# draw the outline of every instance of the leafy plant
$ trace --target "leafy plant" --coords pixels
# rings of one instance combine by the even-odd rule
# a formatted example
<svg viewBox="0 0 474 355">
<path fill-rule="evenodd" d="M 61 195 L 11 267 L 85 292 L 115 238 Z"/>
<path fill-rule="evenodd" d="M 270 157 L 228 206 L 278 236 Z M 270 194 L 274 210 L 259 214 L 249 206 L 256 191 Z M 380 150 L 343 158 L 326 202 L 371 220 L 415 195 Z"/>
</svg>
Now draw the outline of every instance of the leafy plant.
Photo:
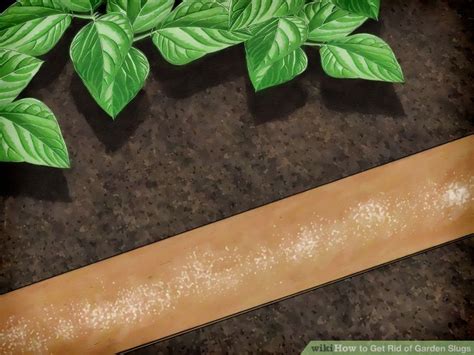
<svg viewBox="0 0 474 355">
<path fill-rule="evenodd" d="M 69 166 L 68 153 L 56 119 L 46 105 L 34 99 L 15 100 L 39 69 L 43 62 L 35 57 L 43 55 L 52 49 L 67 29 L 73 18 L 91 20 L 77 34 L 71 43 L 70 56 L 75 70 L 94 99 L 103 110 L 114 119 L 144 86 L 150 69 L 146 56 L 132 45 L 136 42 L 150 37 L 165 60 L 174 65 L 185 65 L 206 55 L 239 44 L 244 44 L 250 80 L 257 91 L 287 82 L 305 71 L 308 61 L 303 45 L 320 52 L 323 70 L 330 76 L 337 78 L 356 78 L 392 82 L 404 82 L 403 74 L 392 50 L 382 39 L 370 34 L 350 34 L 369 19 L 378 19 L 381 0 L 185 0 L 176 6 L 173 0 L 107 0 L 105 5 L 103 0 L 18 0 L 0 15 L 0 161 L 21 162 L 64 168 Z M 101 9 L 105 10 L 104 15 L 94 11 Z"/>
</svg>

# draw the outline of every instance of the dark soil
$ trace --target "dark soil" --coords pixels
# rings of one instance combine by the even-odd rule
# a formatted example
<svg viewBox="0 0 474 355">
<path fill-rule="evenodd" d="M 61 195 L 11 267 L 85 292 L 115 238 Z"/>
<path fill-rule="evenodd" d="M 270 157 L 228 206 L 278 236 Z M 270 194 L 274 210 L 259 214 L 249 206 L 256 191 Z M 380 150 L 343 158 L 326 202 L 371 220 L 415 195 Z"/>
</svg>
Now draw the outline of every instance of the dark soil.
<svg viewBox="0 0 474 355">
<path fill-rule="evenodd" d="M 84 21 L 77 20 L 54 50 L 45 57 L 46 63 L 22 96 L 42 99 L 57 115 L 70 151 L 73 168 L 64 171 L 20 164 L 0 164 L 0 292 L 6 292 L 267 203 L 438 145 L 474 133 L 474 78 L 472 28 L 472 1 L 418 1 L 384 0 L 380 23 L 370 22 L 360 30 L 379 35 L 391 44 L 404 69 L 407 84 L 401 85 L 329 78 L 321 71 L 317 52 L 309 48 L 310 66 L 306 73 L 289 84 L 255 94 L 247 77 L 242 47 L 236 47 L 208 57 L 186 67 L 173 67 L 164 62 L 150 41 L 139 42 L 139 48 L 148 55 L 152 71 L 145 88 L 114 122 L 95 104 L 74 71 L 68 56 L 69 44 Z M 139 351 L 145 353 L 248 352 L 291 353 L 300 352 L 310 339 L 462 339 L 474 337 L 472 294 L 474 242 L 471 238 L 315 291 L 180 336 Z"/>
</svg>

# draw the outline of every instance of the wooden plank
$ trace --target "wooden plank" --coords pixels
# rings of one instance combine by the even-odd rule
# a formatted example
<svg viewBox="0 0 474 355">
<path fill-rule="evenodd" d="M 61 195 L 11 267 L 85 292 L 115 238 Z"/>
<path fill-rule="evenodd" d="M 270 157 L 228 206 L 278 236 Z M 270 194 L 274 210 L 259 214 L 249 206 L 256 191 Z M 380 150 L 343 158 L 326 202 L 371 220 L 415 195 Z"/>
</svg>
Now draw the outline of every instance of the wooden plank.
<svg viewBox="0 0 474 355">
<path fill-rule="evenodd" d="M 474 135 L 413 156 L 291 197 L 74 271 L 0 296 L 0 353 L 113 353 L 187 330 L 302 291 L 453 240 L 474 233 Z"/>
</svg>

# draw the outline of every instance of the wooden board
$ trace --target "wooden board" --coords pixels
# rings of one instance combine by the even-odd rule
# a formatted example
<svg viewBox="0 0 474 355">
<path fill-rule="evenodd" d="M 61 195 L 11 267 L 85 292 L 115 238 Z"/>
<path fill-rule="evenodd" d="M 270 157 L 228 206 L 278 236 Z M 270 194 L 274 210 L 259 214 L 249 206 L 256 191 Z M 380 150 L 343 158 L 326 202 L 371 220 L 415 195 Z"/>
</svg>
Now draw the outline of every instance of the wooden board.
<svg viewBox="0 0 474 355">
<path fill-rule="evenodd" d="M 413 156 L 288 198 L 106 260 L 1 296 L 0 301 L 0 353 L 52 353 L 57 354 L 114 353 L 181 332 L 253 308 L 450 241 L 474 233 L 474 135 Z"/>
</svg>

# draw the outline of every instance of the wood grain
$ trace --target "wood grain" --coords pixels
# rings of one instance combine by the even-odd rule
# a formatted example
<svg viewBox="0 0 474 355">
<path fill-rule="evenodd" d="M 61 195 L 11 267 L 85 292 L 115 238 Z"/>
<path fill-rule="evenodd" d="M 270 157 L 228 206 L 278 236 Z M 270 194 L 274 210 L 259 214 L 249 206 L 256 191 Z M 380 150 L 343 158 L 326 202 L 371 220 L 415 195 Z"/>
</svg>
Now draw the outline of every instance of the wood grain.
<svg viewBox="0 0 474 355">
<path fill-rule="evenodd" d="M 474 233 L 474 135 L 448 144 L 217 222 L 4 295 L 0 296 L 0 353 L 52 353 L 57 354 L 114 353 L 181 332 L 253 308 L 450 241 Z"/>
</svg>

